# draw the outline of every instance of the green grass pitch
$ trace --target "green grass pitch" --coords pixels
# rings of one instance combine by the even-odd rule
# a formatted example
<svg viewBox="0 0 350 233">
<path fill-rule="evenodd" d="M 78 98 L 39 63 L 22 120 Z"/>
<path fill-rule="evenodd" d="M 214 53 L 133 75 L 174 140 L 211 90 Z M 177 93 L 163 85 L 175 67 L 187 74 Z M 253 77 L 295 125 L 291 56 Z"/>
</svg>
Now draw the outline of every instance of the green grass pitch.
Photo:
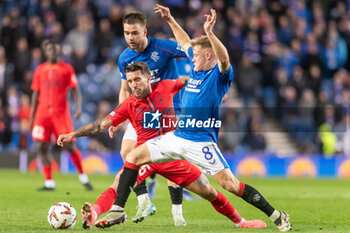
<svg viewBox="0 0 350 233">
<path fill-rule="evenodd" d="M 85 192 L 76 175 L 70 175 L 54 174 L 57 188 L 55 192 L 39 192 L 35 190 L 43 184 L 42 174 L 22 174 L 14 170 L 0 170 L 0 232 L 55 232 L 50 227 L 47 221 L 47 213 L 50 206 L 59 201 L 66 201 L 73 205 L 79 214 L 75 228 L 67 231 L 78 232 L 86 232 L 81 225 L 80 207 L 86 201 L 93 203 L 99 194 L 105 190 L 113 180 L 113 176 L 95 175 L 89 177 L 96 190 L 92 192 Z M 293 232 L 350 232 L 350 180 L 326 179 L 281 179 L 243 178 L 242 181 L 248 183 L 258 189 L 270 202 L 273 206 L 289 213 L 293 227 Z M 241 199 L 234 196 L 215 185 L 215 187 L 225 194 L 244 218 L 249 219 L 259 218 L 267 222 L 267 229 L 252 230 L 235 228 L 234 224 L 224 217 L 216 212 L 209 202 L 202 200 L 192 202 L 184 200 L 183 206 L 185 218 L 187 222 L 187 227 L 174 227 L 171 212 L 171 202 L 164 178 L 158 176 L 158 181 L 156 196 L 153 202 L 159 211 L 155 215 L 138 224 L 133 223 L 131 219 L 136 212 L 136 199 L 134 194 L 132 193 L 126 207 L 129 220 L 125 224 L 104 230 L 93 228 L 89 232 L 140 232 L 144 233 L 173 232 L 263 232 L 280 232 L 263 213 L 246 203 Z"/>
</svg>

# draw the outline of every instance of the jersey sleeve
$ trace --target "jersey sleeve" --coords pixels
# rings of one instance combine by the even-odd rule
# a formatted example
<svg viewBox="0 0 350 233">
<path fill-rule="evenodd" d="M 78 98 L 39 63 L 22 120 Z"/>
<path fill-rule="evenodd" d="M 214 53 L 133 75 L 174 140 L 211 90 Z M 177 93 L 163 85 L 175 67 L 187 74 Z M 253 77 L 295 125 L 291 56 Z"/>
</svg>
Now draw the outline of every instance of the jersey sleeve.
<svg viewBox="0 0 350 233">
<path fill-rule="evenodd" d="M 192 67 L 194 65 L 192 61 L 193 57 L 193 52 L 192 47 L 189 47 L 187 51 L 188 57 L 189 55 L 189 60 Z"/>
<path fill-rule="evenodd" d="M 78 83 L 75 72 L 73 68 L 70 64 L 67 64 L 68 76 L 69 74 L 68 80 L 68 84 L 69 88 L 74 88 L 78 86 Z"/>
<path fill-rule="evenodd" d="M 116 126 L 128 119 L 129 113 L 129 108 L 127 102 L 129 101 L 125 101 L 123 102 L 109 114 L 105 117 L 113 121 L 113 126 Z"/>
<path fill-rule="evenodd" d="M 39 73 L 40 75 L 41 66 L 38 66 L 35 70 L 34 72 L 33 79 L 31 86 L 31 89 L 34 91 L 40 91 L 40 80 Z"/>
<path fill-rule="evenodd" d="M 183 84 L 182 80 L 178 79 L 174 79 L 172 80 L 163 80 L 162 82 L 163 88 L 165 93 L 170 93 L 174 95 L 175 94 L 181 90 L 183 86 Z"/>
<path fill-rule="evenodd" d="M 232 65 L 231 64 L 229 68 L 226 72 L 222 73 L 219 72 L 219 79 L 220 83 L 222 83 L 224 85 L 230 84 L 233 81 L 234 77 L 234 70 Z"/>
<path fill-rule="evenodd" d="M 118 64 L 120 75 L 122 79 L 126 80 L 125 71 L 124 73 L 124 68 L 125 66 L 123 64 L 125 58 L 124 51 L 120 56 L 118 60 Z"/>
<path fill-rule="evenodd" d="M 161 49 L 167 52 L 170 58 L 176 58 L 183 57 L 187 57 L 186 53 L 182 50 L 181 46 L 176 42 L 171 40 L 163 40 L 159 39 L 159 45 Z"/>
</svg>

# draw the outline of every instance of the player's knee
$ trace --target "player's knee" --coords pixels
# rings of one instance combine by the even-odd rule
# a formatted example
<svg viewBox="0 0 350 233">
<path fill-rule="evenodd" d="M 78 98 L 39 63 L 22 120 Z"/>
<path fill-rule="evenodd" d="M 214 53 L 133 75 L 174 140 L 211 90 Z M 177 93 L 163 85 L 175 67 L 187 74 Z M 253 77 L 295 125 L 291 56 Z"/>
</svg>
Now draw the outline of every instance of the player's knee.
<svg viewBox="0 0 350 233">
<path fill-rule="evenodd" d="M 127 155 L 132 151 L 136 143 L 136 142 L 129 140 L 124 140 L 123 139 L 121 148 L 120 152 L 121 156 L 122 157 L 124 161 L 125 160 Z"/>
<path fill-rule="evenodd" d="M 122 147 L 120 151 L 121 156 L 125 161 L 126 157 L 130 151 L 131 150 Z"/>
<path fill-rule="evenodd" d="M 206 198 L 204 198 L 210 201 L 216 198 L 218 195 L 217 191 L 211 186 L 210 186 L 206 188 Z"/>
<path fill-rule="evenodd" d="M 142 165 L 138 163 L 140 163 L 140 159 L 136 157 L 138 156 L 135 155 L 135 153 L 131 152 L 126 155 L 126 159 L 125 159 L 126 161 L 135 165 L 139 166 Z"/>
</svg>

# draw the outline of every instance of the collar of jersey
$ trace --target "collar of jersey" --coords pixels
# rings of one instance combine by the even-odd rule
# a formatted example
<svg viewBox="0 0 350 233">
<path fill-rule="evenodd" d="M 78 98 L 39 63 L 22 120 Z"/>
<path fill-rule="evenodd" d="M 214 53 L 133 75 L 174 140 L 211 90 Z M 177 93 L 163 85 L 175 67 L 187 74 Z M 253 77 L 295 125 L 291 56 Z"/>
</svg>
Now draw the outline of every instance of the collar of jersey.
<svg viewBox="0 0 350 233">
<path fill-rule="evenodd" d="M 218 64 L 216 64 L 213 68 L 206 70 L 201 71 L 197 71 L 193 70 L 196 74 L 201 75 L 199 79 L 202 79 L 202 76 L 203 76 L 204 79 L 205 76 L 202 75 L 208 73 L 210 71 L 214 70 Z M 197 77 L 196 79 L 198 79 Z"/>
<path fill-rule="evenodd" d="M 151 42 L 149 41 L 151 41 L 151 37 L 147 37 L 148 39 L 148 43 L 146 47 L 142 52 L 138 52 L 134 50 L 131 50 L 139 54 L 144 53 L 150 46 Z"/>
</svg>

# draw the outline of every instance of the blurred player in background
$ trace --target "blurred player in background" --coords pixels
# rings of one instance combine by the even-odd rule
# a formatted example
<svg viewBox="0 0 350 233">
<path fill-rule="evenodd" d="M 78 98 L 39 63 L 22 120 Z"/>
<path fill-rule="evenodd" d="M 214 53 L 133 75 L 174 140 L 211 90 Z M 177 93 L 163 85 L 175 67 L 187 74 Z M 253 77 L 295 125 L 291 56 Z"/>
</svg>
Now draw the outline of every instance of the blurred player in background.
<svg viewBox="0 0 350 233">
<path fill-rule="evenodd" d="M 151 83 L 156 83 L 164 79 L 176 79 L 179 77 L 174 58 L 182 57 L 186 57 L 186 54 L 176 42 L 168 40 L 156 39 L 151 37 L 147 37 L 147 18 L 140 12 L 132 12 L 124 16 L 123 21 L 124 37 L 129 47 L 124 50 L 119 57 L 118 64 L 122 79 L 121 88 L 119 95 L 119 104 L 129 97 L 130 92 L 124 72 L 124 68 L 130 64 L 139 61 L 146 62 L 150 68 L 151 74 Z M 156 211 L 154 205 L 149 201 L 145 183 L 143 181 L 134 191 L 138 197 L 140 209 L 137 215 L 141 216 L 145 216 Z M 173 216 L 182 216 L 182 195 L 183 189 L 174 183 L 168 181 L 168 186 L 172 201 L 172 210 Z M 120 154 L 124 160 L 126 155 L 134 148 L 137 142 L 137 135 L 131 124 L 128 125 L 123 138 Z M 175 109 L 179 109 L 180 103 L 179 93 L 174 96 L 173 102 Z M 155 183 L 150 182 L 150 196 L 154 197 Z M 147 195 L 147 198 L 139 197 L 142 195 Z M 185 222 L 183 216 L 181 222 Z"/>
<path fill-rule="evenodd" d="M 75 117 L 79 119 L 81 112 L 81 95 L 75 74 L 72 66 L 59 60 L 60 47 L 53 41 L 47 40 L 43 42 L 42 47 L 48 61 L 38 66 L 35 70 L 31 87 L 33 91 L 31 105 L 30 126 L 32 130 L 32 134 L 33 140 L 37 142 L 37 148 L 41 158 L 43 173 L 45 180 L 45 185 L 37 190 L 46 191 L 55 190 L 55 183 L 52 176 L 51 159 L 49 156 L 49 150 L 52 133 L 57 140 L 59 134 L 71 132 L 73 127 L 69 109 L 69 105 L 67 101 L 68 90 L 72 89 L 74 96 L 76 110 L 75 111 Z M 74 141 L 71 141 L 63 148 L 69 152 L 69 155 L 79 174 L 79 180 L 84 186 L 86 190 L 93 190 L 92 186 L 89 182 L 87 175 L 83 171 L 81 154 L 79 150 L 75 145 Z"/>
</svg>

